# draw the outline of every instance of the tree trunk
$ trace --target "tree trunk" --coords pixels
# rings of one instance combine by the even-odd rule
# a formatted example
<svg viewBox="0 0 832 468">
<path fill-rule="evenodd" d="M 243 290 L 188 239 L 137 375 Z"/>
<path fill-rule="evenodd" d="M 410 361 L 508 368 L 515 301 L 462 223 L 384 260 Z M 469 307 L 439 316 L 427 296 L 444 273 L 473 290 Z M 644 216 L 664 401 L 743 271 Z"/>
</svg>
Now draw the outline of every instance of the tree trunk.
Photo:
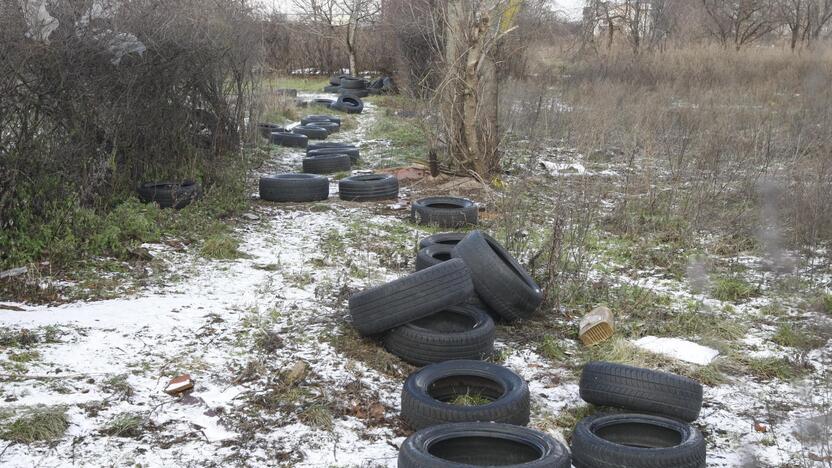
<svg viewBox="0 0 832 468">
<path fill-rule="evenodd" d="M 353 26 L 353 23 L 347 23 L 347 29 L 346 46 L 348 54 L 349 64 L 349 75 L 357 76 L 356 54 L 355 49 L 355 37 L 357 28 L 357 24 Z"/>
</svg>

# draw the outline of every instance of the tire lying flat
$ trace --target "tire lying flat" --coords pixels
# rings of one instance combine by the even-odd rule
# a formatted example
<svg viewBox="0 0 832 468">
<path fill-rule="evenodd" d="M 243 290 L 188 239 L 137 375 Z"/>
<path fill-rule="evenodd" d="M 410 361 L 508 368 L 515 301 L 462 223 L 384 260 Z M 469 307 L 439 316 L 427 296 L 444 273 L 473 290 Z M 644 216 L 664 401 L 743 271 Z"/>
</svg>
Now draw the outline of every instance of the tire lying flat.
<svg viewBox="0 0 832 468">
<path fill-rule="evenodd" d="M 259 188 L 260 198 L 264 200 L 279 202 L 307 202 L 325 200 L 329 197 L 329 182 L 327 178 L 318 175 L 310 174 L 277 174 L 279 175 L 261 177 L 259 181 Z"/>
<path fill-rule="evenodd" d="M 303 126 L 305 127 L 316 127 L 326 129 L 328 134 L 336 133 L 340 131 L 340 125 L 336 123 L 327 121 L 315 121 Z"/>
<path fill-rule="evenodd" d="M 416 262 L 416 272 L 451 259 L 454 246 L 445 244 L 433 244 L 421 249 L 417 253 Z"/>
<path fill-rule="evenodd" d="M 659 468 L 663 467 L 684 468 L 704 468 L 706 464 L 706 449 L 705 442 L 700 432 L 685 422 L 659 416 L 639 414 L 615 414 L 613 415 L 598 415 L 585 418 L 577 424 L 572 437 L 572 455 L 574 465 L 578 468 Z"/>
<path fill-rule="evenodd" d="M 425 427 L 454 422 L 497 422 L 525 426 L 529 421 L 530 411 L 528 386 L 522 378 L 505 367 L 477 360 L 452 360 L 426 366 L 410 375 L 405 381 L 402 392 L 401 416 L 413 429 L 418 430 Z M 471 406 L 456 405 L 449 402 L 462 395 L 479 395 L 490 403 Z"/>
<path fill-rule="evenodd" d="M 339 181 L 339 195 L 342 200 L 351 201 L 371 201 L 391 199 L 395 199 L 398 197 L 399 185 L 398 180 L 395 176 L 387 174 L 367 174 L 348 177 Z"/>
<path fill-rule="evenodd" d="M 450 360 L 479 360 L 493 353 L 495 330 L 494 322 L 486 312 L 469 305 L 450 306 L 441 311 L 391 330 L 384 338 L 385 347 L 392 353 L 410 363 L 420 366 Z"/>
<path fill-rule="evenodd" d="M 324 128 L 308 125 L 310 126 L 297 126 L 292 129 L 292 133 L 297 134 L 304 135 L 308 137 L 308 139 L 322 140 L 327 138 L 330 132 Z"/>
<path fill-rule="evenodd" d="M 202 197 L 203 192 L 200 184 L 194 181 L 184 181 L 182 182 L 146 182 L 141 184 L 137 189 L 138 196 L 141 202 L 146 203 L 155 203 L 161 208 L 168 208 L 181 209 Z"/>
<path fill-rule="evenodd" d="M 301 119 L 301 125 L 307 125 L 312 122 L 328 121 L 341 125 L 342 121 L 340 117 L 335 116 L 331 115 L 322 115 L 309 115 Z"/>
<path fill-rule="evenodd" d="M 422 318 L 448 307 L 462 303 L 468 299 L 473 292 L 470 271 L 462 260 L 452 260 L 393 281 L 352 295 L 349 299 L 349 309 L 353 325 L 362 335 L 377 334 Z"/>
<path fill-rule="evenodd" d="M 370 95 L 370 91 L 366 89 L 353 89 L 341 88 L 338 95 L 345 96 L 350 96 L 360 98 L 366 97 Z"/>
<path fill-rule="evenodd" d="M 307 157 L 302 160 L 303 172 L 313 174 L 330 174 L 340 172 L 347 172 L 351 170 L 351 161 L 349 156 L 345 154 L 336 154 L 330 154 L 314 155 Z"/>
<path fill-rule="evenodd" d="M 478 209 L 475 203 L 470 200 L 464 198 L 450 197 L 429 197 L 414 201 L 411 210 L 411 218 L 413 222 L 422 225 L 431 225 L 446 228 L 456 228 L 468 225 L 476 225 L 478 218 Z"/>
<path fill-rule="evenodd" d="M 471 268 L 476 291 L 480 298 L 492 309 L 504 319 L 508 321 L 526 318 L 534 312 L 543 300 L 541 289 L 512 256 L 494 239 L 480 231 L 472 231 L 463 240 L 458 243 L 453 251 L 453 257 L 462 259 Z"/>
<path fill-rule="evenodd" d="M 263 138 L 270 139 L 272 133 L 276 133 L 285 132 L 285 128 L 279 125 L 270 123 L 257 123 L 257 129 L 259 133 Z"/>
<path fill-rule="evenodd" d="M 332 93 L 336 94 L 340 92 L 341 89 L 339 85 L 328 85 L 323 88 L 323 91 L 327 93 Z"/>
<path fill-rule="evenodd" d="M 271 133 L 271 143 L 274 144 L 286 147 L 291 147 L 306 148 L 308 143 L 309 138 L 306 135 L 284 132 Z"/>
<path fill-rule="evenodd" d="M 307 151 L 307 156 L 311 156 L 327 154 L 344 154 L 348 155 L 352 163 L 357 163 L 360 157 L 360 153 L 358 149 L 354 147 L 346 145 L 342 147 L 335 147 L 314 149 L 310 150 L 308 146 Z"/>
<path fill-rule="evenodd" d="M 585 364 L 580 381 L 580 396 L 585 401 L 596 405 L 617 407 L 633 411 L 658 414 L 690 422 L 696 420 L 702 407 L 703 389 L 701 384 L 691 379 L 679 375 L 613 363 L 596 361 Z"/>
<path fill-rule="evenodd" d="M 470 468 L 478 466 L 500 466 L 506 468 L 571 468 L 571 461 L 569 453 L 563 445 L 548 435 L 528 428 L 496 423 L 456 423 L 435 426 L 423 429 L 413 434 L 404 441 L 399 451 L 398 468 Z"/>
<path fill-rule="evenodd" d="M 433 244 L 442 244 L 454 246 L 460 242 L 467 234 L 467 232 L 450 232 L 448 233 L 441 233 L 432 235 L 421 239 L 418 244 L 419 250 Z"/>
<path fill-rule="evenodd" d="M 354 77 L 342 77 L 340 81 L 340 85 L 342 89 L 362 90 L 367 88 L 367 82 L 366 80 Z"/>
</svg>

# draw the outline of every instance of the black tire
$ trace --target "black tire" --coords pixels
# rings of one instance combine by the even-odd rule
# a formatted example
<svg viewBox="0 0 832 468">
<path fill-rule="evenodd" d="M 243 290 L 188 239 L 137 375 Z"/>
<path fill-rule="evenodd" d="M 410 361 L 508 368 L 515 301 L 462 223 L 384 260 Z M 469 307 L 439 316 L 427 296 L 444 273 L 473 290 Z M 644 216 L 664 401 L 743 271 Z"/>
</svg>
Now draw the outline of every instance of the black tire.
<svg viewBox="0 0 832 468">
<path fill-rule="evenodd" d="M 321 140 L 326 139 L 329 133 L 326 129 L 320 127 L 308 126 L 297 126 L 292 129 L 293 133 L 307 136 L 310 139 L 314 139 Z"/>
<path fill-rule="evenodd" d="M 370 95 L 370 91 L 366 89 L 349 89 L 343 88 L 339 91 L 339 95 L 344 96 L 350 96 L 360 98 L 366 97 Z"/>
<path fill-rule="evenodd" d="M 316 127 L 325 129 L 330 134 L 335 133 L 340 131 L 340 125 L 334 122 L 324 121 L 314 121 L 304 125 L 306 127 Z"/>
<path fill-rule="evenodd" d="M 360 98 L 352 96 L 345 96 L 341 95 L 334 103 L 329 106 L 331 109 L 336 110 L 350 114 L 357 114 L 363 112 L 364 104 Z"/>
<path fill-rule="evenodd" d="M 314 174 L 330 174 L 340 172 L 346 172 L 351 170 L 351 161 L 348 155 L 342 154 L 323 154 L 321 155 L 315 155 L 307 157 L 302 160 L 303 172 Z"/>
<path fill-rule="evenodd" d="M 331 115 L 309 115 L 301 119 L 301 125 L 307 125 L 312 122 L 316 122 L 325 121 L 337 123 L 340 126 L 343 120 L 339 117 Z"/>
<path fill-rule="evenodd" d="M 372 81 L 368 84 L 368 89 L 372 89 L 379 90 L 383 87 L 383 81 L 382 77 Z"/>
<path fill-rule="evenodd" d="M 430 245 L 437 244 L 441 244 L 455 246 L 469 233 L 465 232 L 450 232 L 448 233 L 441 233 L 429 236 L 421 239 L 418 244 L 419 249 L 422 249 Z"/>
<path fill-rule="evenodd" d="M 596 405 L 617 407 L 632 411 L 658 414 L 690 422 L 696 420 L 701 410 L 703 398 L 703 389 L 701 384 L 689 378 L 669 373 L 619 364 L 597 361 L 585 364 L 580 381 L 580 396 L 585 401 Z"/>
<path fill-rule="evenodd" d="M 433 244 L 419 250 L 416 257 L 416 271 L 419 271 L 429 267 L 451 259 L 454 246 L 445 244 Z"/>
<path fill-rule="evenodd" d="M 362 90 L 366 89 L 367 85 L 367 81 L 363 79 L 352 77 L 342 77 L 340 81 L 340 85 L 342 89 Z"/>
<path fill-rule="evenodd" d="M 411 218 L 413 222 L 422 225 L 433 225 L 445 228 L 456 228 L 468 225 L 476 225 L 478 218 L 478 209 L 476 204 L 470 200 L 464 198 L 450 197 L 429 197 L 414 201 L 411 210 Z"/>
<path fill-rule="evenodd" d="M 306 148 L 308 143 L 308 138 L 306 135 L 284 132 L 271 133 L 271 143 L 274 144 L 286 147 L 293 147 Z"/>
<path fill-rule="evenodd" d="M 182 182 L 147 182 L 143 183 L 137 188 L 138 196 L 141 202 L 146 203 L 155 203 L 161 208 L 168 208 L 181 209 L 202 197 L 203 192 L 200 184 L 194 181 L 184 181 Z"/>
<path fill-rule="evenodd" d="M 276 133 L 285 132 L 285 128 L 276 124 L 268 123 L 258 123 L 256 127 L 258 131 L 263 138 L 270 139 L 272 133 Z"/>
<path fill-rule="evenodd" d="M 329 182 L 326 177 L 310 174 L 277 174 L 279 175 L 261 177 L 259 181 L 259 193 L 261 199 L 276 202 L 307 202 L 325 200 L 329 197 Z"/>
<path fill-rule="evenodd" d="M 307 152 L 320 149 L 337 148 L 355 148 L 355 145 L 347 143 L 341 142 L 330 142 L 318 142 L 309 144 L 307 148 Z"/>
<path fill-rule="evenodd" d="M 333 75 L 330 79 L 330 84 L 334 86 L 339 86 L 340 88 L 341 79 L 350 75 L 346 75 L 340 74 L 342 75 Z"/>
<path fill-rule="evenodd" d="M 398 196 L 399 185 L 398 180 L 395 176 L 387 174 L 366 174 L 348 177 L 339 181 L 339 196 L 342 200 L 351 201 L 369 201 L 391 199 L 396 199 Z"/>
<path fill-rule="evenodd" d="M 456 423 L 430 427 L 414 433 L 403 442 L 398 455 L 398 468 L 471 468 L 479 466 L 499 466 L 505 468 L 571 468 L 571 456 L 564 446 L 549 435 L 532 429 L 504 424 L 488 423 Z"/>
<path fill-rule="evenodd" d="M 330 86 L 325 86 L 322 90 L 327 93 L 332 93 L 336 94 L 340 92 L 341 88 L 340 85 L 328 85 Z"/>
<path fill-rule="evenodd" d="M 528 386 L 520 376 L 506 368 L 495 364 L 474 360 L 452 360 L 426 366 L 410 375 L 406 380 L 402 389 L 401 416 L 415 430 L 446 423 L 457 422 L 496 422 L 524 426 L 528 424 L 530 415 L 530 396 Z M 484 404 L 469 406 L 451 404 L 456 397 L 472 394 L 472 391 L 490 402 Z"/>
<path fill-rule="evenodd" d="M 343 147 L 339 147 L 323 148 L 311 150 L 307 149 L 307 155 L 309 156 L 327 154 L 345 154 L 349 156 L 352 163 L 357 163 L 359 159 L 360 153 L 358 149 L 354 147 L 349 147 L 345 146 Z"/>
<path fill-rule="evenodd" d="M 452 260 L 393 281 L 352 295 L 349 300 L 349 308 L 354 327 L 363 335 L 370 335 L 380 333 L 430 315 L 447 307 L 459 304 L 468 299 L 473 292 L 470 272 L 464 262 Z"/>
<path fill-rule="evenodd" d="M 426 317 L 393 329 L 384 338 L 385 347 L 393 354 L 408 362 L 419 366 L 451 360 L 479 360 L 492 354 L 495 335 L 495 325 L 488 313 L 469 305 L 460 305 L 450 307 Z"/>
<path fill-rule="evenodd" d="M 597 415 L 585 418 L 579 421 L 573 433 L 571 447 L 574 466 L 578 468 L 704 468 L 706 464 L 706 448 L 704 439 L 698 430 L 685 422 L 659 416 L 639 414 L 616 414 L 612 415 Z"/>
<path fill-rule="evenodd" d="M 316 105 L 320 106 L 329 107 L 333 105 L 336 101 L 332 99 L 321 98 L 317 98 L 309 102 L 310 105 Z"/>
<path fill-rule="evenodd" d="M 522 319 L 531 315 L 541 303 L 543 299 L 541 290 L 531 277 L 507 251 L 494 239 L 480 231 L 472 231 L 461 241 L 456 246 L 453 252 L 454 257 L 463 259 L 472 271 L 476 290 L 481 299 L 492 309 L 507 321 Z"/>
</svg>

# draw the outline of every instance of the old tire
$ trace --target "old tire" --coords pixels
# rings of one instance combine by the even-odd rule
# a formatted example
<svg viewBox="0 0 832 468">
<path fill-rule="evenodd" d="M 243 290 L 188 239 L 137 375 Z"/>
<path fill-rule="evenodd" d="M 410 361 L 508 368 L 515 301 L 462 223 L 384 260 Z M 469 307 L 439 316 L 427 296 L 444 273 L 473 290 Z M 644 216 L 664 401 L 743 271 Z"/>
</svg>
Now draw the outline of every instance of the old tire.
<svg viewBox="0 0 832 468">
<path fill-rule="evenodd" d="M 597 415 L 585 418 L 579 421 L 573 433 L 571 447 L 574 466 L 578 468 L 658 468 L 663 467 L 686 468 L 704 468 L 706 464 L 706 449 L 705 442 L 700 432 L 689 424 L 678 420 L 653 415 L 635 414 L 616 414 L 612 415 Z"/>
<path fill-rule="evenodd" d="M 340 92 L 341 88 L 340 85 L 328 85 L 323 88 L 323 92 L 336 94 Z"/>
<path fill-rule="evenodd" d="M 454 246 L 445 244 L 433 244 L 419 250 L 416 257 L 415 268 L 418 271 L 451 259 Z"/>
<path fill-rule="evenodd" d="M 360 98 L 353 96 L 344 96 L 342 95 L 333 103 L 329 107 L 334 110 L 336 110 L 350 114 L 358 114 L 362 112 L 364 107 L 364 103 Z"/>
<path fill-rule="evenodd" d="M 309 102 L 310 105 L 329 107 L 335 103 L 336 101 L 332 99 L 322 98 L 316 98 Z"/>
<path fill-rule="evenodd" d="M 350 76 L 341 74 L 339 75 L 333 75 L 330 79 L 330 84 L 334 86 L 339 86 L 340 88 L 341 80 L 342 78 Z"/>
<path fill-rule="evenodd" d="M 562 444 L 547 434 L 532 429 L 504 424 L 488 423 L 455 423 L 429 427 L 414 433 L 403 442 L 398 455 L 398 468 L 471 468 L 479 466 L 499 466 L 505 468 L 571 468 L 571 456 Z"/>
<path fill-rule="evenodd" d="M 413 429 L 418 430 L 425 427 L 454 422 L 497 422 L 524 426 L 528 424 L 530 415 L 529 390 L 527 384 L 519 375 L 504 367 L 495 364 L 474 360 L 452 360 L 426 366 L 410 375 L 406 380 L 402 389 L 401 416 Z M 456 397 L 473 394 L 484 398 L 489 403 L 470 406 L 451 404 Z"/>
<path fill-rule="evenodd" d="M 413 222 L 422 225 L 432 225 L 447 228 L 456 228 L 468 225 L 476 225 L 478 217 L 478 209 L 475 203 L 470 200 L 464 198 L 450 197 L 429 197 L 414 201 L 411 210 L 411 218 Z"/>
<path fill-rule="evenodd" d="M 328 121 L 336 123 L 340 125 L 343 120 L 339 117 L 331 115 L 309 115 L 301 119 L 301 125 L 307 125 L 312 122 Z"/>
<path fill-rule="evenodd" d="M 276 202 L 307 202 L 325 200 L 329 197 L 329 182 L 326 177 L 310 174 L 277 174 L 279 175 L 261 177 L 259 181 L 259 193 L 261 199 Z"/>
<path fill-rule="evenodd" d="M 308 143 L 309 138 L 306 135 L 284 132 L 271 133 L 271 143 L 274 144 L 286 147 L 291 147 L 306 148 Z"/>
<path fill-rule="evenodd" d="M 263 138 L 270 139 L 272 133 L 276 133 L 285 132 L 285 128 L 276 124 L 268 123 L 258 123 L 256 127 L 258 132 Z"/>
<path fill-rule="evenodd" d="M 433 314 L 447 307 L 459 304 L 467 300 L 473 292 L 470 272 L 464 262 L 452 260 L 390 282 L 352 295 L 349 300 L 349 309 L 354 327 L 363 335 L 377 334 Z"/>
<path fill-rule="evenodd" d="M 297 126 L 292 129 L 292 133 L 296 134 L 305 135 L 310 139 L 317 140 L 321 140 L 326 139 L 330 132 L 324 128 L 312 126 Z"/>
<path fill-rule="evenodd" d="M 316 127 L 326 129 L 328 134 L 336 133 L 340 131 L 340 125 L 334 122 L 324 121 L 318 121 L 314 122 L 310 122 L 306 127 Z"/>
<path fill-rule="evenodd" d="M 398 180 L 395 176 L 387 174 L 366 174 L 348 177 L 339 181 L 339 195 L 342 200 L 351 201 L 369 201 L 391 199 L 396 199 L 398 196 L 399 185 Z"/>
<path fill-rule="evenodd" d="M 352 163 L 357 163 L 359 159 L 360 153 L 358 149 L 354 147 L 347 146 L 340 147 L 322 148 L 311 150 L 307 148 L 307 156 L 321 155 L 326 154 L 344 154 L 348 155 Z"/>
<path fill-rule="evenodd" d="M 363 79 L 354 77 L 342 77 L 340 81 L 340 85 L 342 89 L 361 90 L 366 89 L 367 85 L 367 81 Z"/>
<path fill-rule="evenodd" d="M 323 154 L 321 155 L 314 155 L 307 157 L 302 160 L 303 172 L 313 174 L 330 174 L 340 172 L 346 172 L 351 170 L 351 161 L 348 155 L 342 154 Z"/>
<path fill-rule="evenodd" d="M 691 379 L 679 375 L 613 363 L 596 361 L 585 364 L 580 381 L 580 396 L 585 401 L 596 405 L 617 407 L 632 411 L 658 414 L 690 422 L 696 420 L 702 407 L 703 389 L 701 384 Z"/>
<path fill-rule="evenodd" d="M 454 246 L 458 244 L 468 233 L 466 232 L 451 232 L 447 233 L 442 233 L 436 234 L 420 239 L 418 246 L 421 249 L 433 244 L 442 244 Z"/>
<path fill-rule="evenodd" d="M 469 305 L 450 306 L 436 313 L 393 329 L 384 337 L 384 345 L 391 353 L 410 363 L 420 366 L 450 360 L 479 360 L 493 353 L 495 330 L 494 322 L 486 312 Z"/>
<path fill-rule="evenodd" d="M 541 289 L 512 256 L 494 239 L 480 231 L 473 231 L 455 246 L 453 257 L 463 259 L 472 271 L 476 290 L 481 299 L 492 309 L 507 321 L 526 318 L 534 312 L 543 300 Z"/>
<path fill-rule="evenodd" d="M 184 181 L 182 182 L 147 182 L 143 183 L 137 188 L 138 196 L 141 202 L 146 203 L 155 203 L 161 208 L 169 208 L 180 209 L 201 198 L 203 192 L 200 184 L 194 181 Z"/>
<path fill-rule="evenodd" d="M 350 96 L 359 98 L 363 98 L 369 96 L 370 94 L 369 90 L 365 89 L 349 89 L 343 88 L 339 91 L 339 95 L 344 96 Z"/>
</svg>

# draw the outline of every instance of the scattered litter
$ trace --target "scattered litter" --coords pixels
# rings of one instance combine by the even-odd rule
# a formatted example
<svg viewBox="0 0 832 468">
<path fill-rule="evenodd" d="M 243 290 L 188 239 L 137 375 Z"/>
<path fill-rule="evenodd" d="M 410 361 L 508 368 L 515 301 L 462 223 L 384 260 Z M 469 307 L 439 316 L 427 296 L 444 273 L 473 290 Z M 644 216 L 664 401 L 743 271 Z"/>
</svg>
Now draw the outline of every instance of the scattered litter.
<svg viewBox="0 0 832 468">
<path fill-rule="evenodd" d="M 0 272 L 0 279 L 4 279 L 10 277 L 14 277 L 22 275 L 28 272 L 28 268 L 24 266 L 25 267 L 20 267 L 7 270 Z"/>
<path fill-rule="evenodd" d="M 581 164 L 576 162 L 574 163 L 558 163 L 547 161 L 541 161 L 540 164 L 549 174 L 553 176 L 576 175 L 582 175 L 586 173 L 585 167 Z"/>
<path fill-rule="evenodd" d="M 299 360 L 289 369 L 285 373 L 285 383 L 288 385 L 293 385 L 303 380 L 307 373 L 309 368 L 308 364 L 304 360 Z"/>
<path fill-rule="evenodd" d="M 667 356 L 687 362 L 702 365 L 706 365 L 713 361 L 720 353 L 716 350 L 683 339 L 649 336 L 647 336 L 633 342 L 637 346 L 648 351 Z"/>
<path fill-rule="evenodd" d="M 406 205 L 407 204 L 399 203 L 394 203 L 396 204 L 391 204 L 387 205 L 388 208 L 394 210 L 402 210 L 407 208 Z"/>
<path fill-rule="evenodd" d="M 755 422 L 754 427 L 755 431 L 758 432 L 763 433 L 767 433 L 768 431 L 768 427 L 766 424 L 759 422 Z"/>
<path fill-rule="evenodd" d="M 594 309 L 581 320 L 579 327 L 579 338 L 585 346 L 591 346 L 610 338 L 614 332 L 614 318 L 612 313 L 607 307 L 599 306 Z"/>
<path fill-rule="evenodd" d="M 172 379 L 165 389 L 164 391 L 170 395 L 177 396 L 194 388 L 194 382 L 188 374 L 183 374 Z"/>
</svg>

